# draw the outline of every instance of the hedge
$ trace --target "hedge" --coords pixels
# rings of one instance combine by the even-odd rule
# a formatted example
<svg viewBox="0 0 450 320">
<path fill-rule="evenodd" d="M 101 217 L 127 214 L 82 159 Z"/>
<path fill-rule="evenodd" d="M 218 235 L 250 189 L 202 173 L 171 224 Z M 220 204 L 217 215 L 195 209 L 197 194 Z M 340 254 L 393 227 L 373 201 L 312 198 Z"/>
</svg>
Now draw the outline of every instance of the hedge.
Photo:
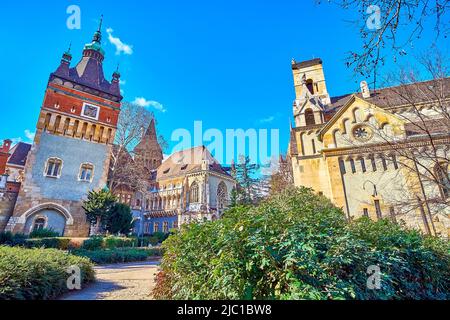
<svg viewBox="0 0 450 320">
<path fill-rule="evenodd" d="M 148 257 L 153 256 L 157 256 L 161 255 L 160 249 L 153 249 L 121 248 L 112 249 L 90 250 L 81 249 L 73 250 L 72 254 L 90 259 L 93 262 L 97 264 L 120 263 L 128 262 L 141 261 L 145 261 Z"/>
<path fill-rule="evenodd" d="M 71 266 L 78 266 L 81 271 L 81 278 L 82 286 L 94 280 L 94 276 L 93 265 L 88 259 L 75 256 L 59 250 L 51 249 L 30 249 L 15 247 L 0 246 L 0 300 L 41 300 L 52 299 L 68 291 L 67 284 L 67 280 L 70 275 L 66 270 Z"/>
<path fill-rule="evenodd" d="M 325 197 L 316 195 L 312 190 L 304 188 L 292 188 L 272 197 L 257 206 L 236 207 L 224 213 L 223 218 L 213 222 L 184 224 L 180 231 L 168 238 L 162 245 L 164 254 L 154 293 L 155 299 L 250 299 L 264 299 L 291 300 L 302 299 L 325 300 L 358 299 L 364 300 L 379 299 L 450 299 L 450 246 L 448 241 L 424 236 L 417 231 L 407 229 L 388 220 L 375 221 L 365 218 L 348 223 L 342 210 L 336 207 Z M 367 285 L 369 278 L 368 271 L 377 266 L 381 269 L 379 275 L 381 287 L 375 290 Z"/>
</svg>

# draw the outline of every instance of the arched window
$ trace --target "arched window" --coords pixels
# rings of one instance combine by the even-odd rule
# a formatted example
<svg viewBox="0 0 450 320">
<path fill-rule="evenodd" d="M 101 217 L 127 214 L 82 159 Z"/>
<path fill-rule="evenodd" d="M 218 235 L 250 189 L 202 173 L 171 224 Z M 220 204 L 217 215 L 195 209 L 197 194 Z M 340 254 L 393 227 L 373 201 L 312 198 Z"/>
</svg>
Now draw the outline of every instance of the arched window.
<svg viewBox="0 0 450 320">
<path fill-rule="evenodd" d="M 313 81 L 312 79 L 308 79 L 306 82 L 306 86 L 311 94 L 314 94 L 314 90 Z"/>
<path fill-rule="evenodd" d="M 79 179 L 81 181 L 91 182 L 93 177 L 94 167 L 93 165 L 88 163 L 83 163 L 80 168 Z"/>
<path fill-rule="evenodd" d="M 444 200 L 448 198 L 450 195 L 450 180 L 449 167 L 449 163 L 447 162 L 442 162 L 435 166 L 435 169 L 434 169 L 437 180 L 437 182 L 439 185 L 441 196 Z"/>
<path fill-rule="evenodd" d="M 227 205 L 227 188 L 224 182 L 220 182 L 217 191 L 217 206 L 219 211 L 224 209 Z"/>
<path fill-rule="evenodd" d="M 189 198 L 191 203 L 198 203 L 199 201 L 199 188 L 197 183 L 195 181 L 191 186 L 189 190 Z"/>
<path fill-rule="evenodd" d="M 309 109 L 306 109 L 304 114 L 305 118 L 305 124 L 308 125 L 314 125 L 315 123 L 314 113 L 312 109 L 308 108 Z"/>
<path fill-rule="evenodd" d="M 33 231 L 36 230 L 40 230 L 45 228 L 46 223 L 46 219 L 43 217 L 37 217 L 34 221 L 33 227 Z"/>
<path fill-rule="evenodd" d="M 49 113 L 47 113 L 45 119 L 44 126 L 44 130 L 47 131 L 51 120 L 51 116 L 53 116 Z"/>
<path fill-rule="evenodd" d="M 44 175 L 48 177 L 59 178 L 61 174 L 62 164 L 62 160 L 57 158 L 49 158 L 46 163 L 46 165 Z"/>
</svg>

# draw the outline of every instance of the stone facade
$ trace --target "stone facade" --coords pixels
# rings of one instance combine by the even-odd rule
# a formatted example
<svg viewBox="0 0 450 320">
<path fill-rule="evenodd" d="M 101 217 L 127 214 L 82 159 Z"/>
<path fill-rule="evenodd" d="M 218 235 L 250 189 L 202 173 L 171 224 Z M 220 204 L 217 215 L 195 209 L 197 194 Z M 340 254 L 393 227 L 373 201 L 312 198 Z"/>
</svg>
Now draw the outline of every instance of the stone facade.
<svg viewBox="0 0 450 320">
<path fill-rule="evenodd" d="M 403 156 L 410 150 L 422 149 L 426 151 L 429 146 L 427 139 L 409 129 L 410 123 L 404 119 L 414 119 L 414 114 L 408 106 L 399 102 L 394 88 L 383 89 L 371 94 L 364 82 L 361 84 L 362 92 L 338 97 L 329 97 L 326 87 L 321 59 L 292 64 L 296 97 L 293 108 L 295 123 L 295 127 L 291 129 L 290 153 L 295 185 L 309 187 L 326 196 L 343 209 L 349 220 L 365 215 L 375 219 L 386 217 L 403 222 L 409 227 L 419 229 L 425 233 L 448 237 L 450 230 L 450 213 L 446 206 L 433 211 L 428 203 L 441 197 L 438 185 L 424 182 L 411 168 L 413 164 L 408 165 L 408 158 Z M 435 131 L 434 142 L 443 159 L 448 159 L 450 138 L 447 130 Z M 434 121 L 440 121 L 431 101 L 420 101 L 421 112 Z M 406 199 L 417 202 L 416 206 L 405 204 Z M 442 80 L 446 86 L 449 82 L 449 78 Z M 396 152 L 396 148 L 407 150 L 403 152 Z M 395 102 L 387 104 L 391 97 Z M 427 86 L 431 84 L 423 83 L 418 86 Z M 430 168 L 436 164 L 429 163 Z"/>
</svg>

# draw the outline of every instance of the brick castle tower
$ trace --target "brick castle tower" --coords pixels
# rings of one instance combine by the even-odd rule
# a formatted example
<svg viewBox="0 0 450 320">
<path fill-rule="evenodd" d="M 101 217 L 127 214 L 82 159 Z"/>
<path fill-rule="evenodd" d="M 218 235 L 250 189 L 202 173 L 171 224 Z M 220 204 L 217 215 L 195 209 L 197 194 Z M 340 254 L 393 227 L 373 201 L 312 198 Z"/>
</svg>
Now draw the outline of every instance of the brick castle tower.
<svg viewBox="0 0 450 320">
<path fill-rule="evenodd" d="M 119 115 L 122 97 L 120 93 L 119 83 L 120 75 L 118 71 L 113 72 L 111 83 L 104 78 L 103 63 L 105 53 L 101 46 L 101 22 L 91 42 L 85 45 L 81 59 L 75 67 L 70 67 L 72 56 L 69 50 L 63 54 L 59 67 L 50 75 L 36 129 L 36 135 L 25 166 L 25 179 L 20 190 L 13 216 L 9 219 L 7 230 L 28 233 L 35 229 L 44 228 L 52 229 L 65 236 L 88 236 L 89 228 L 82 205 L 88 191 L 102 188 L 106 186 L 111 150 Z"/>
</svg>

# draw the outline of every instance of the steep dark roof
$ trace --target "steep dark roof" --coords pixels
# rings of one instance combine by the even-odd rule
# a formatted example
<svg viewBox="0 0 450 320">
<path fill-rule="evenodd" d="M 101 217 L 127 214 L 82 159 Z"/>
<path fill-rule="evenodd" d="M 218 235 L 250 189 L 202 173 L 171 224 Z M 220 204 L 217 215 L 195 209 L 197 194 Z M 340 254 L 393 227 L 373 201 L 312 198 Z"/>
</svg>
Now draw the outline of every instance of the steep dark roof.
<svg viewBox="0 0 450 320">
<path fill-rule="evenodd" d="M 28 154 L 31 148 L 31 144 L 20 142 L 11 148 L 10 152 L 10 156 L 8 160 L 8 164 L 20 166 L 25 166 Z"/>
</svg>

